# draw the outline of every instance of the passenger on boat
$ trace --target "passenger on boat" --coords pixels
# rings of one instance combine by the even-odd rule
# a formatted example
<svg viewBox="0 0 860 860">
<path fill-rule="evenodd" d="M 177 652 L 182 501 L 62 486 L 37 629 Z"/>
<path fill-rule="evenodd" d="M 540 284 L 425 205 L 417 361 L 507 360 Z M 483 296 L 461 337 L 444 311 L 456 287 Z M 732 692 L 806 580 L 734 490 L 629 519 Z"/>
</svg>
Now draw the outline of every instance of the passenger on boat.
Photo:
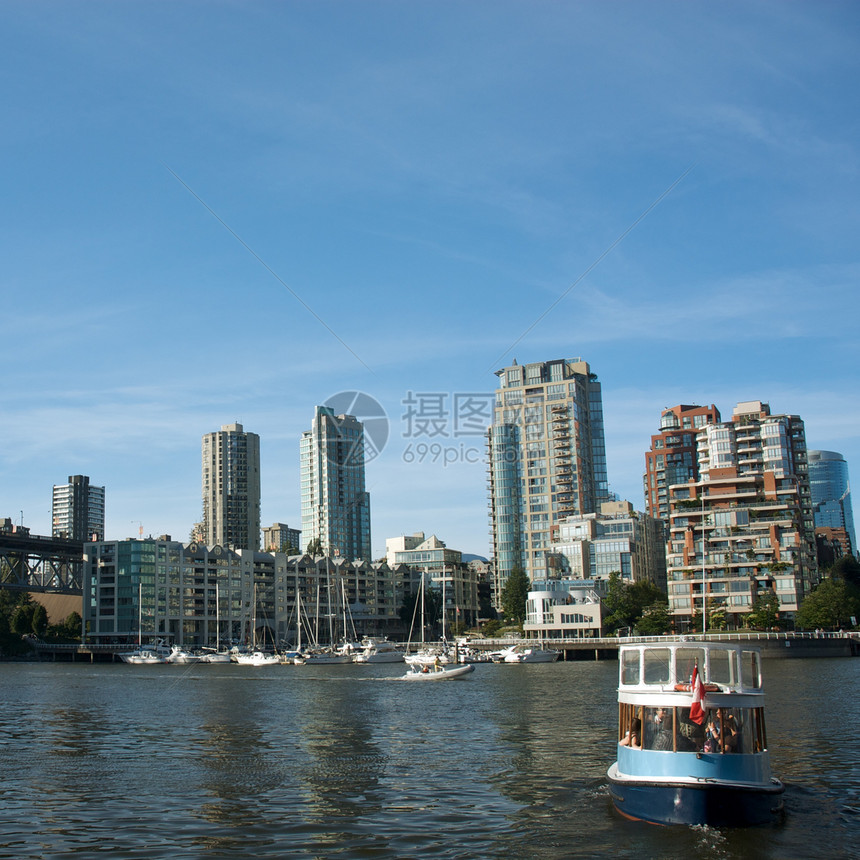
<svg viewBox="0 0 860 860">
<path fill-rule="evenodd" d="M 653 743 L 651 748 L 659 751 L 670 751 L 674 748 L 672 732 L 672 718 L 667 709 L 663 708 L 658 708 L 655 717 L 656 732 Z"/>
<path fill-rule="evenodd" d="M 624 738 L 620 741 L 620 745 L 627 746 L 633 749 L 642 749 L 641 738 L 641 720 L 638 718 L 634 718 L 630 731 L 626 733 Z"/>
<path fill-rule="evenodd" d="M 718 723 L 711 717 L 708 721 L 705 734 L 704 752 L 711 753 L 715 753 L 719 751 L 719 746 L 720 728 Z"/>
<path fill-rule="evenodd" d="M 739 737 L 737 724 L 733 715 L 729 713 L 726 717 L 725 721 L 724 752 L 729 753 L 734 753 L 738 751 L 738 747 Z"/>
</svg>

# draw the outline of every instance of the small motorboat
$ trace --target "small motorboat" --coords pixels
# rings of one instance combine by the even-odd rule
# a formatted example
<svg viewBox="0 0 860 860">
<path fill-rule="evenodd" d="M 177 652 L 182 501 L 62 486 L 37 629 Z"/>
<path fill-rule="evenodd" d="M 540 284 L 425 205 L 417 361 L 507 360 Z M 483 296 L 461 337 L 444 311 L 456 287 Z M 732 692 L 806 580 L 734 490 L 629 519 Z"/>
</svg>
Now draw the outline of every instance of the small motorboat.
<svg viewBox="0 0 860 860">
<path fill-rule="evenodd" d="M 432 666 L 413 664 L 410 669 L 402 678 L 408 681 L 440 681 L 461 678 L 474 671 L 474 664 L 468 664 L 440 665 Z"/>
<path fill-rule="evenodd" d="M 670 639 L 663 642 L 621 646 L 619 656 L 619 722 L 617 760 L 608 770 L 609 791 L 617 810 L 626 817 L 651 823 L 735 827 L 771 823 L 782 815 L 784 785 L 771 775 L 764 715 L 760 652 L 749 644 Z"/>
</svg>

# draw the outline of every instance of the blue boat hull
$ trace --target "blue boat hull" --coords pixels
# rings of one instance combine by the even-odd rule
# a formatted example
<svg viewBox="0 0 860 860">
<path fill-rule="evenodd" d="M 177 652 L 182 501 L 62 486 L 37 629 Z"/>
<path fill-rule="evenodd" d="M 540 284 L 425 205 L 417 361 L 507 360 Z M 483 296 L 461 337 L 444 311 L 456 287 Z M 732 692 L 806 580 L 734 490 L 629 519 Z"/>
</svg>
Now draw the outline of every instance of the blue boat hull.
<svg viewBox="0 0 860 860">
<path fill-rule="evenodd" d="M 779 820 L 783 813 L 783 785 L 777 781 L 767 786 L 741 786 L 715 783 L 699 785 L 638 780 L 634 782 L 615 779 L 609 775 L 609 789 L 614 803 L 619 812 L 630 818 L 663 825 L 706 825 L 720 827 L 740 827 L 772 823 Z"/>
</svg>

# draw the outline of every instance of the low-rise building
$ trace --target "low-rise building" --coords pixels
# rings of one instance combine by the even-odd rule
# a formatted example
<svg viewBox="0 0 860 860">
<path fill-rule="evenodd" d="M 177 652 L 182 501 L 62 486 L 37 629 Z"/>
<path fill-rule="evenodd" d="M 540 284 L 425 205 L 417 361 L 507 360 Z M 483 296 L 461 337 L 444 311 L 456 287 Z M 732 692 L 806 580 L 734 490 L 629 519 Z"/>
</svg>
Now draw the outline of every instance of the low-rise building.
<svg viewBox="0 0 860 860">
<path fill-rule="evenodd" d="M 83 616 L 87 642 L 133 641 L 158 637 L 183 646 L 214 645 L 218 642 L 286 644 L 297 642 L 299 611 L 301 605 L 305 642 L 312 635 L 328 642 L 328 619 L 322 632 L 314 620 L 321 617 L 336 619 L 336 638 L 355 636 L 401 634 L 400 608 L 409 585 L 410 570 L 402 566 L 391 569 L 385 562 L 371 563 L 324 556 L 291 555 L 179 542 L 164 538 L 87 543 L 84 547 Z"/>
<path fill-rule="evenodd" d="M 448 548 L 444 542 L 433 534 L 427 539 L 422 531 L 409 536 L 386 539 L 387 561 L 389 565 L 405 565 L 413 572 L 412 583 L 413 593 L 418 593 L 421 575 L 425 577 L 426 586 L 434 589 L 445 601 L 444 616 L 447 630 L 456 624 L 472 627 L 476 625 L 479 616 L 478 573 L 476 568 L 462 560 L 462 552 Z"/>
<path fill-rule="evenodd" d="M 543 640 L 601 637 L 603 612 L 601 598 L 603 582 L 591 580 L 569 580 L 548 580 L 535 585 L 528 593 L 526 608 L 526 618 L 523 627 L 525 638 Z"/>
</svg>

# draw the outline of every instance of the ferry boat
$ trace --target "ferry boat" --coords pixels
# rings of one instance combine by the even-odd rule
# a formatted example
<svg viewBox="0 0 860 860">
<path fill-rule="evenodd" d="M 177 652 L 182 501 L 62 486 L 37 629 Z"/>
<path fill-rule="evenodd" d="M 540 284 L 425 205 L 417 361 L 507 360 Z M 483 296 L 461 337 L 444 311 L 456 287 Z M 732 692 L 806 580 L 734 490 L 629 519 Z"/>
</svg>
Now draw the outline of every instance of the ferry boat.
<svg viewBox="0 0 860 860">
<path fill-rule="evenodd" d="M 659 824 L 705 825 L 734 827 L 762 824 L 778 820 L 783 813 L 783 784 L 771 775 L 764 715 L 760 651 L 744 643 L 672 640 L 658 643 L 622 645 L 619 652 L 619 723 L 617 760 L 608 771 L 609 790 L 617 811 L 629 818 Z"/>
</svg>

